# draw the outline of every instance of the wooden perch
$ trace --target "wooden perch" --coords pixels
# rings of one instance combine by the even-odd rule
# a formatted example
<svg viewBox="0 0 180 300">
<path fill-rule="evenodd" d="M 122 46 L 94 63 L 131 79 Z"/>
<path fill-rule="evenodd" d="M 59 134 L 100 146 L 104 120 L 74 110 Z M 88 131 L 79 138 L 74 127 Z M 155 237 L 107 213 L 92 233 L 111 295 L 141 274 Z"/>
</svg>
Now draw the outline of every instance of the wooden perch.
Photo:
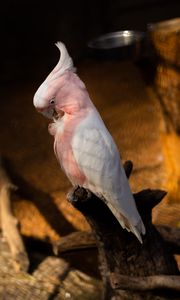
<svg viewBox="0 0 180 300">
<path fill-rule="evenodd" d="M 53 244 L 53 250 L 56 256 L 62 253 L 67 252 L 85 249 L 88 249 L 97 247 L 96 244 L 94 234 L 93 236 L 92 232 L 85 232 L 77 231 L 79 232 L 74 232 L 70 234 L 65 236 L 66 237 L 61 237 L 59 241 L 58 241 Z"/>
<path fill-rule="evenodd" d="M 167 226 L 156 226 L 157 229 L 165 241 L 168 246 L 170 250 L 173 254 L 180 254 L 180 228 L 174 228 Z"/>
<path fill-rule="evenodd" d="M 178 276 L 179 272 L 176 262 L 172 254 L 169 250 L 160 234 L 153 225 L 151 215 L 152 208 L 160 202 L 167 192 L 156 190 L 157 191 L 148 190 L 142 191 L 134 195 L 135 201 L 146 228 L 146 234 L 143 238 L 143 244 L 141 245 L 134 235 L 122 229 L 118 222 L 103 201 L 94 195 L 89 196 L 89 191 L 78 187 L 71 195 L 70 200 L 73 205 L 85 216 L 90 225 L 95 236 L 99 254 L 99 266 L 103 280 L 104 290 L 104 300 L 131 300 L 168 299 L 172 298 L 163 287 L 160 298 L 159 290 L 155 291 L 148 291 L 140 292 L 125 288 L 117 289 L 112 285 L 112 273 L 117 274 L 117 283 L 119 276 L 127 276 L 126 279 L 139 278 L 139 285 L 141 285 L 141 278 L 148 278 L 154 276 Z M 132 169 L 129 163 L 125 163 L 125 173 L 129 176 Z M 175 293 L 173 294 L 174 300 L 179 298 L 177 290 L 172 287 Z"/>
<path fill-rule="evenodd" d="M 59 255 L 63 253 L 75 251 L 80 251 L 84 249 L 88 249 L 97 248 L 96 240 L 94 235 L 92 232 L 86 231 L 77 231 L 60 238 L 59 240 L 53 243 L 53 250 L 55 254 L 55 255 Z M 160 226 L 155 226 L 158 231 L 161 235 L 164 240 L 167 247 L 168 247 L 172 254 L 180 254 L 180 228 L 175 228 L 167 226 L 159 225 Z M 33 241 L 30 242 L 33 243 Z"/>
<path fill-rule="evenodd" d="M 1 226 L 3 234 L 6 239 L 11 251 L 13 259 L 13 263 L 16 270 L 20 270 L 27 271 L 27 270 L 29 266 L 29 262 L 27 254 L 25 250 L 24 244 L 18 229 L 18 221 L 13 215 L 11 207 L 10 194 L 11 196 L 11 190 L 15 190 L 17 187 L 12 184 L 5 171 L 2 164 L 2 161 L 0 161 L 0 206 L 1 222 Z"/>
<path fill-rule="evenodd" d="M 175 290 L 180 292 L 180 276 L 175 276 L 162 275 L 158 275 L 143 277 L 131 277 L 112 273 L 110 277 L 111 279 L 111 284 L 114 289 L 132 290 L 137 291 L 147 291 L 161 289 L 170 289 Z"/>
</svg>

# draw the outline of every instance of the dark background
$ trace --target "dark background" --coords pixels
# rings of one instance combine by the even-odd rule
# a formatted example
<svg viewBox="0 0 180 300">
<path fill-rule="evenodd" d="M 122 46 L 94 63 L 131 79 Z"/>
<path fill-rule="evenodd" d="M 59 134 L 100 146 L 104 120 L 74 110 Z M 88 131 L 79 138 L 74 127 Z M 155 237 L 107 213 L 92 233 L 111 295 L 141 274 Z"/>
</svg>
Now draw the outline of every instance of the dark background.
<svg viewBox="0 0 180 300">
<path fill-rule="evenodd" d="M 88 40 L 103 33 L 125 29 L 138 29 L 146 31 L 148 22 L 154 22 L 179 16 L 180 10 L 180 0 L 128 0 L 124 1 L 116 0 L 90 0 L 63 1 L 21 0 L 7 0 L 1 2 L 1 47 L 2 59 L 0 65 L 1 73 L 0 78 L 1 82 L 26 78 L 35 78 L 39 71 L 44 72 L 46 75 L 49 68 L 50 71 L 58 59 L 59 54 L 56 48 L 53 46 L 56 41 L 60 40 L 64 42 L 69 50 L 73 58 L 77 60 L 87 55 L 87 50 L 86 45 Z"/>
</svg>

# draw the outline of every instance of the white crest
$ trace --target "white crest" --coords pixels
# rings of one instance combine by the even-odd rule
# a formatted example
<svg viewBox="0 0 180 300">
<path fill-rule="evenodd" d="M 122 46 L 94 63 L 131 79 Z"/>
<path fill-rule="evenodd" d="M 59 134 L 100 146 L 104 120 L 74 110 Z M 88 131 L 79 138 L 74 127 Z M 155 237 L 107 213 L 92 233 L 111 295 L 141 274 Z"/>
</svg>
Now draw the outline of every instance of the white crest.
<svg viewBox="0 0 180 300">
<path fill-rule="evenodd" d="M 60 57 L 59 61 L 55 67 L 40 86 L 36 92 L 34 96 L 34 100 L 33 100 L 35 107 L 42 107 L 46 104 L 44 102 L 49 91 L 50 82 L 51 82 L 63 75 L 66 70 L 71 70 L 69 71 L 75 72 L 76 70 L 73 66 L 73 61 L 71 57 L 69 55 L 67 50 L 65 46 L 62 42 L 57 42 L 55 45 L 57 46 L 60 52 Z M 48 97 L 52 96 L 53 98 L 53 95 L 49 95 Z"/>
<path fill-rule="evenodd" d="M 58 63 L 54 69 L 55 72 L 58 72 L 58 75 L 62 75 L 66 70 L 70 70 L 75 71 L 75 69 L 73 67 L 73 61 L 71 57 L 70 57 L 68 52 L 65 46 L 62 42 L 58 42 L 54 45 L 56 45 L 60 51 L 60 58 Z"/>
</svg>

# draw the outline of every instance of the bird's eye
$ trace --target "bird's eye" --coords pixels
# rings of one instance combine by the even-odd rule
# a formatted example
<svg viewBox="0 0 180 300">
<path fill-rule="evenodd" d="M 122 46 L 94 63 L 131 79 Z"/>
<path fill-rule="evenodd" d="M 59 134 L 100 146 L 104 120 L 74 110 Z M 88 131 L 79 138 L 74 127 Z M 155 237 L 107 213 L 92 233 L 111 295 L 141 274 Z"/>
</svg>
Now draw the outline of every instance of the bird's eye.
<svg viewBox="0 0 180 300">
<path fill-rule="evenodd" d="M 54 98 L 53 100 L 52 98 L 50 101 L 50 104 L 54 104 L 55 102 Z"/>
</svg>

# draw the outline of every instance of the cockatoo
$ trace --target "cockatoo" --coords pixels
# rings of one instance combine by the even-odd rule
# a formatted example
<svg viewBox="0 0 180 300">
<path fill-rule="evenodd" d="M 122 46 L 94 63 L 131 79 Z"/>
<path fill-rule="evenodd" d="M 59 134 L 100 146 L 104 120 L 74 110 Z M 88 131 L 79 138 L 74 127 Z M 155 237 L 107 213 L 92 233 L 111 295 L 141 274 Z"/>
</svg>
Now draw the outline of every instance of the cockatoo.
<svg viewBox="0 0 180 300">
<path fill-rule="evenodd" d="M 54 136 L 54 151 L 62 169 L 65 173 L 73 186 L 80 186 L 90 191 L 102 199 L 109 208 L 122 227 L 135 234 L 135 235 L 142 244 L 141 234 L 145 234 L 145 227 L 137 210 L 133 196 L 123 167 L 120 158 L 119 152 L 113 139 L 106 127 L 101 117 L 90 98 L 84 83 L 80 79 L 76 73 L 76 69 L 74 68 L 72 59 L 69 55 L 65 45 L 61 42 L 57 42 L 56 46 L 60 49 L 60 57 L 59 61 L 55 67 L 35 93 L 33 101 L 34 105 L 38 112 L 54 120 L 49 126 L 49 133 Z"/>
</svg>

